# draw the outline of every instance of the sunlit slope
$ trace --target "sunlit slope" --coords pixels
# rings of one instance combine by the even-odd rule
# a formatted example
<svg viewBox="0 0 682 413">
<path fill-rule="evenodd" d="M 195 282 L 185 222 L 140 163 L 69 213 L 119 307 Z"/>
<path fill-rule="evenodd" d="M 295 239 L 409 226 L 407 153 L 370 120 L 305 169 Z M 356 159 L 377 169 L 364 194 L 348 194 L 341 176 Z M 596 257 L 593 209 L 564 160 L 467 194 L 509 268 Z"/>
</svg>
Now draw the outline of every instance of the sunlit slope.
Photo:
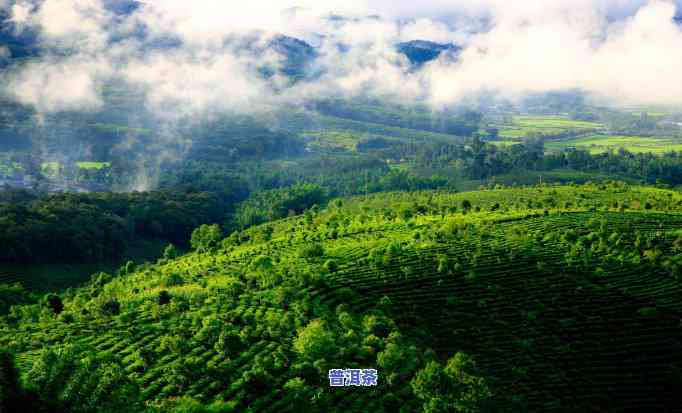
<svg viewBox="0 0 682 413">
<path fill-rule="evenodd" d="M 201 403 L 225 402 L 220 408 L 259 412 L 307 409 L 314 411 L 418 411 L 423 403 L 410 384 L 416 372 L 433 358 L 442 362 L 460 351 L 472 355 L 494 396 L 495 410 L 566 411 L 679 411 L 674 392 L 679 388 L 682 363 L 682 281 L 682 196 L 676 192 L 616 184 L 491 190 L 458 194 L 430 192 L 385 194 L 341 200 L 322 210 L 253 228 L 227 238 L 218 249 L 132 268 L 109 281 L 103 276 L 87 287 L 65 295 L 65 316 L 28 308 L 13 311 L 0 335 L 0 344 L 15 350 L 26 378 L 40 377 L 42 349 L 70 344 L 70 351 L 108 356 L 119 364 L 149 406 L 174 406 L 190 397 Z M 379 387 L 329 389 L 326 375 L 329 368 L 378 368 Z M 306 330 L 326 339 L 306 347 Z M 104 310 L 113 298 L 121 305 L 118 313 Z M 159 304 L 159 292 L 170 293 L 170 304 Z M 318 330 L 313 319 L 321 319 L 325 328 Z"/>
</svg>

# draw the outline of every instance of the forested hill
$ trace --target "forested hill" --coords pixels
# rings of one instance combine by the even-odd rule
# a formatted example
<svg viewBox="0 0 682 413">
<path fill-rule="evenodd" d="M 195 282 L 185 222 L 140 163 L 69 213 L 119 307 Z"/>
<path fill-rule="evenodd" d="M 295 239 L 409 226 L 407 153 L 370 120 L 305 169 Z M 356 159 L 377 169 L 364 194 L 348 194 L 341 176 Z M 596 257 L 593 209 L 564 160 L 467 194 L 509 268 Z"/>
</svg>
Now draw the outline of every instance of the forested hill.
<svg viewBox="0 0 682 413">
<path fill-rule="evenodd" d="M 677 394 L 682 384 L 682 302 L 682 195 L 673 191 L 615 183 L 505 188 L 466 193 L 429 191 L 389 193 L 333 200 L 325 209 L 313 208 L 301 215 L 257 226 L 223 238 L 216 226 L 203 225 L 191 234 L 192 253 L 178 257 L 171 249 L 156 264 L 128 265 L 116 275 L 96 274 L 87 286 L 47 296 L 38 304 L 14 306 L 0 321 L 0 344 L 5 383 L 5 406 L 22 405 L 25 411 L 271 412 L 290 411 L 412 412 L 417 411 L 680 411 Z M 329 369 L 378 369 L 377 387 L 329 387 Z"/>
</svg>

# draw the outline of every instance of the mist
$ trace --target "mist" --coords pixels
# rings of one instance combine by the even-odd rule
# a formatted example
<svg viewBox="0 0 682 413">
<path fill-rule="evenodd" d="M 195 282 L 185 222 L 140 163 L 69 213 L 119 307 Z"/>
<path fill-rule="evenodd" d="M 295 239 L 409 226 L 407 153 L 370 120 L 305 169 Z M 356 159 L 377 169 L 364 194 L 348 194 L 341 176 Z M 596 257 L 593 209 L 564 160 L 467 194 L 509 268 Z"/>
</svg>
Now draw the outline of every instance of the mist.
<svg viewBox="0 0 682 413">
<path fill-rule="evenodd" d="M 111 11 L 111 4 L 96 0 L 46 0 L 42 2 L 5 2 L 16 30 L 35 30 L 46 51 L 38 58 L 2 74 L 3 93 L 20 103 L 33 106 L 40 112 L 98 109 L 102 102 L 99 90 L 109 79 L 121 79 L 146 92 L 146 104 L 157 113 L 182 115 L 219 110 L 245 112 L 329 96 L 351 97 L 361 95 L 426 103 L 438 109 L 483 92 L 509 97 L 548 91 L 578 89 L 599 99 L 621 104 L 682 104 L 682 85 L 675 79 L 682 70 L 682 32 L 674 20 L 678 8 L 673 2 L 583 1 L 516 2 L 486 1 L 471 7 L 467 2 L 428 1 L 417 9 L 406 2 L 361 1 L 341 2 L 276 2 L 277 6 L 257 0 L 237 8 L 225 2 L 201 1 L 192 3 L 173 1 L 141 3 L 127 15 Z M 281 34 L 305 40 L 315 47 L 318 55 L 312 68 L 318 75 L 292 85 L 278 75 L 265 80 L 258 70 L 265 66 L 280 69 L 287 57 L 265 46 L 273 37 Z M 464 48 L 457 58 L 444 54 L 415 72 L 394 45 L 414 39 L 456 44 Z"/>
<path fill-rule="evenodd" d="M 112 150 L 120 152 L 140 145 L 157 149 L 152 161 L 136 157 L 138 176 L 123 188 L 143 190 L 157 186 L 160 162 L 184 159 L 192 145 L 192 137 L 176 125 L 200 124 L 222 116 L 254 115 L 278 128 L 280 121 L 273 114 L 291 107 L 302 111 L 307 102 L 330 98 L 371 98 L 393 103 L 422 105 L 437 112 L 473 102 L 481 95 L 515 102 L 527 96 L 572 89 L 605 106 L 681 105 L 682 32 L 678 23 L 681 3 L 672 1 L 566 0 L 512 2 L 495 0 L 477 2 L 433 0 L 418 3 L 386 1 L 272 1 L 256 0 L 237 5 L 213 0 L 140 2 L 107 0 L 2 0 L 0 7 L 7 19 L 2 23 L 17 36 L 30 33 L 36 37 L 40 52 L 30 58 L 13 61 L 10 49 L 0 44 L 0 62 L 8 62 L 0 74 L 0 97 L 32 109 L 38 124 L 61 112 L 96 116 L 100 112 L 112 112 L 111 95 L 122 92 L 136 97 L 117 118 L 131 128 L 150 127 L 158 132 L 145 142 L 132 132 Z M 397 46 L 417 39 L 453 46 L 432 59 L 416 66 Z M 45 161 L 71 156 L 75 149 L 54 145 L 34 151 Z M 77 154 L 97 152 L 87 144 Z"/>
</svg>

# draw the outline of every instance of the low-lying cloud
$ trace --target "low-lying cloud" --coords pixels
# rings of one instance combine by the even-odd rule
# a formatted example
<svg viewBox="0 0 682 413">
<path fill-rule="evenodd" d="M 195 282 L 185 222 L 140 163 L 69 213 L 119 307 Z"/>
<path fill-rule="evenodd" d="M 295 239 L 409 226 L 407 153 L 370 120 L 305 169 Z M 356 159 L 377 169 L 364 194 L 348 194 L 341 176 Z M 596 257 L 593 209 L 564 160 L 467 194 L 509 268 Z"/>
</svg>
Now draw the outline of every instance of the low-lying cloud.
<svg viewBox="0 0 682 413">
<path fill-rule="evenodd" d="M 43 47 L 42 55 L 0 74 L 4 94 L 41 112 L 65 110 L 95 110 L 102 106 L 101 88 L 112 79 L 122 80 L 145 92 L 148 107 L 164 116 L 219 111 L 255 111 L 322 97 L 350 97 L 359 95 L 430 104 L 437 108 L 450 106 L 483 92 L 513 98 L 534 93 L 577 88 L 600 100 L 616 104 L 682 104 L 682 47 L 682 30 L 674 20 L 679 6 L 670 1 L 574 0 L 522 1 L 485 0 L 474 4 L 461 0 L 430 0 L 420 3 L 382 0 L 323 1 L 253 0 L 236 5 L 216 0 L 142 2 L 129 14 L 114 13 L 111 0 L 0 1 L 16 31 L 35 30 Z M 306 68 L 307 80 L 293 82 L 281 73 L 288 57 L 267 45 L 280 34 L 302 39 L 315 47 L 316 59 Z M 464 48 L 457 56 L 447 53 L 417 69 L 395 48 L 398 43 L 416 39 L 456 44 Z M 262 75 L 266 67 L 271 76 Z"/>
</svg>

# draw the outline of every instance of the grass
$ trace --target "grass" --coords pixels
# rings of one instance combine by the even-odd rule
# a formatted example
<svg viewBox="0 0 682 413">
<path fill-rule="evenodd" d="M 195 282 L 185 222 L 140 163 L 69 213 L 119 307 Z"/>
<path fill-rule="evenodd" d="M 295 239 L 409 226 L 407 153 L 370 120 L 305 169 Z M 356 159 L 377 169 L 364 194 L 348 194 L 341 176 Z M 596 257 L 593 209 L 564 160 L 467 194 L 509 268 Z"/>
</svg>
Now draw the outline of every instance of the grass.
<svg viewBox="0 0 682 413">
<path fill-rule="evenodd" d="M 497 140 L 493 141 L 488 141 L 490 144 L 501 147 L 503 147 L 510 146 L 521 143 L 517 140 Z"/>
<path fill-rule="evenodd" d="M 673 151 L 682 151 L 682 140 L 670 138 L 660 137 L 627 136 L 617 135 L 595 135 L 571 139 L 551 141 L 545 142 L 545 148 L 553 150 L 560 150 L 573 147 L 576 148 L 587 149 L 591 154 L 601 153 L 622 148 L 634 153 L 661 153 Z"/>
<path fill-rule="evenodd" d="M 79 162 L 75 162 L 78 167 L 78 168 L 85 169 L 93 169 L 100 170 L 105 168 L 109 168 L 112 164 L 109 162 L 103 162 L 85 161 L 81 161 Z"/>
<path fill-rule="evenodd" d="M 151 135 L 152 131 L 150 129 L 142 128 L 133 128 L 123 125 L 103 123 L 96 123 L 92 125 L 95 130 L 102 132 L 110 132 L 122 134 L 127 133 L 131 133 L 146 136 Z"/>
<path fill-rule="evenodd" d="M 307 140 L 310 147 L 319 150 L 340 150 L 355 151 L 357 143 L 361 141 L 366 134 L 345 130 L 321 130 L 306 132 L 302 135 Z"/>
<path fill-rule="evenodd" d="M 49 177 L 57 177 L 61 174 L 64 167 L 63 163 L 52 161 L 54 162 L 43 162 L 41 165 L 41 170 L 43 174 Z M 99 170 L 111 167 L 111 162 L 84 161 L 79 161 L 74 163 L 79 169 Z"/>
<path fill-rule="evenodd" d="M 7 161 L 7 162 L 0 161 L 0 177 L 10 177 L 15 174 L 23 172 L 24 168 L 20 163 Z"/>
<path fill-rule="evenodd" d="M 63 168 L 63 164 L 59 162 L 43 162 L 41 165 L 41 171 L 45 176 L 54 178 L 59 176 L 61 173 Z"/>
<path fill-rule="evenodd" d="M 338 117 L 323 115 L 315 115 L 312 121 L 319 125 L 318 129 L 306 131 L 309 133 L 316 133 L 327 130 L 342 131 L 357 136 L 372 136 L 389 137 L 402 140 L 415 142 L 424 141 L 449 142 L 456 142 L 462 140 L 459 137 L 447 134 L 387 125 L 376 123 L 352 120 Z"/>
<path fill-rule="evenodd" d="M 596 122 L 591 122 L 572 120 L 564 116 L 556 115 L 548 116 L 524 115 L 522 116 L 514 116 L 511 124 L 507 124 L 499 125 L 499 136 L 504 140 L 525 138 L 535 134 L 548 135 L 552 135 L 570 131 L 585 131 L 602 129 L 603 125 Z"/>
</svg>

